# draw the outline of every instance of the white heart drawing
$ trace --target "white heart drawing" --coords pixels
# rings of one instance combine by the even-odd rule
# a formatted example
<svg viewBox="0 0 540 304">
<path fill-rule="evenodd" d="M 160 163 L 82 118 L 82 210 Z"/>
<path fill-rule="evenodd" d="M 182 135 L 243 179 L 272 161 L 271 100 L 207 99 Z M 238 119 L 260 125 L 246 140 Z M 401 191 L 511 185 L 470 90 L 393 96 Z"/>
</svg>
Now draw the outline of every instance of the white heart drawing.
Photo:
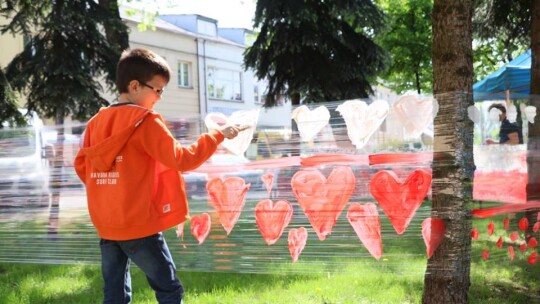
<svg viewBox="0 0 540 304">
<path fill-rule="evenodd" d="M 398 100 L 393 103 L 392 107 L 408 134 L 413 137 L 417 137 L 432 123 L 438 112 L 438 102 L 432 97 L 425 97 L 421 99 L 416 95 L 403 95 Z"/>
<path fill-rule="evenodd" d="M 252 140 L 256 127 L 260 110 L 257 109 L 247 111 L 243 110 L 233 112 L 228 118 L 225 114 L 214 112 L 208 113 L 205 118 L 205 125 L 210 130 L 219 129 L 223 124 L 249 126 L 246 130 L 239 132 L 238 136 L 233 139 L 225 139 L 221 144 L 229 151 L 237 155 L 244 155 Z"/>
<path fill-rule="evenodd" d="M 537 113 L 537 110 L 535 106 L 528 106 L 526 107 L 525 108 L 525 115 L 530 124 L 534 124 L 535 117 Z"/>
<path fill-rule="evenodd" d="M 472 105 L 467 108 L 468 114 L 469 119 L 475 123 L 475 124 L 479 124 L 481 119 L 481 115 L 480 110 L 473 105 Z"/>
<path fill-rule="evenodd" d="M 380 126 L 387 116 L 389 111 L 388 101 L 382 100 L 376 100 L 368 106 L 366 102 L 359 100 L 349 100 L 335 108 L 343 117 L 347 127 L 347 134 L 352 143 L 359 149 L 363 148 L 373 134 Z"/>
<path fill-rule="evenodd" d="M 306 105 L 302 105 L 294 110 L 291 115 L 292 119 L 296 121 L 300 135 L 301 139 L 304 141 L 309 141 L 313 139 L 328 123 L 330 118 L 330 114 L 328 110 L 325 106 L 320 106 L 314 109 L 315 110 L 310 110 Z"/>
<path fill-rule="evenodd" d="M 492 108 L 489 112 L 488 114 L 489 118 L 492 122 L 492 123 L 496 124 L 500 123 L 500 116 L 502 113 L 502 111 L 496 108 Z"/>
<path fill-rule="evenodd" d="M 517 110 L 515 105 L 510 105 L 507 110 L 507 119 L 508 119 L 510 123 L 515 123 L 517 120 Z"/>
</svg>

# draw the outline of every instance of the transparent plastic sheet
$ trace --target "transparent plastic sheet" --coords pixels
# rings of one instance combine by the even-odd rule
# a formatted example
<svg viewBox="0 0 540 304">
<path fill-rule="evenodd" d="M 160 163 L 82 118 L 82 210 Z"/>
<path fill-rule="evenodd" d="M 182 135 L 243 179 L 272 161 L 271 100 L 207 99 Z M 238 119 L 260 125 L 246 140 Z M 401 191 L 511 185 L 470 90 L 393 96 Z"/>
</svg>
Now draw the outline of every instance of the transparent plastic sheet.
<svg viewBox="0 0 540 304">
<path fill-rule="evenodd" d="M 216 156 L 198 169 L 184 174 L 192 218 L 179 228 L 174 227 L 164 233 L 178 269 L 192 271 L 270 273 L 324 273 L 344 270 L 353 265 L 356 272 L 373 271 L 405 275 L 423 274 L 428 252 L 425 237 L 432 253 L 436 249 L 438 233 L 444 235 L 439 222 L 425 220 L 431 217 L 431 166 L 433 146 L 433 129 L 431 123 L 437 108 L 428 97 L 407 98 L 404 106 L 396 107 L 397 100 L 389 100 L 388 108 L 371 109 L 366 104 L 336 111 L 344 102 L 324 103 L 330 114 L 327 125 L 309 117 L 309 111 L 304 120 L 311 124 L 307 129 L 323 126 L 307 140 L 296 130 L 255 127 L 253 139 L 243 156 L 234 155 L 221 148 Z M 85 191 L 73 169 L 73 159 L 78 149 L 82 125 L 68 124 L 61 127 L 43 127 L 41 149 L 37 148 L 41 165 L 22 165 L 33 161 L 10 161 L 0 172 L 0 262 L 10 262 L 58 264 L 99 263 L 98 239 L 87 212 Z M 475 145 L 475 161 L 480 172 L 489 174 L 501 172 L 523 172 L 522 159 L 523 147 L 485 147 L 480 139 Z M 231 209 L 220 209 L 220 203 L 213 202 L 206 187 L 209 180 L 224 182 L 227 177 L 239 177 L 249 186 L 244 199 Z M 176 120 L 169 118 L 171 130 L 181 142 L 188 144 L 207 129 L 202 118 Z M 483 195 L 489 201 L 473 208 L 512 206 L 517 203 L 501 195 L 487 193 L 483 190 L 476 194 L 481 200 Z M 360 130 L 352 131 L 341 113 L 356 113 Z M 25 155 L 20 149 L 15 151 L 2 140 L 1 154 Z M 501 170 L 501 160 L 490 159 L 494 153 L 513 156 L 506 160 L 510 165 Z M 44 185 L 46 199 L 35 203 L 36 184 Z M 479 241 L 488 244 L 493 236 L 485 236 L 483 220 L 478 228 Z M 506 253 L 491 251 L 489 261 L 508 259 Z M 28 179 L 41 169 L 46 173 L 43 181 L 33 182 Z M 515 228 L 521 216 L 509 216 L 510 226 Z M 242 194 L 231 188 L 229 197 L 240 198 Z M 475 137 L 479 136 L 478 129 L 487 127 L 478 122 L 475 126 Z M 493 185 L 475 185 L 476 189 L 494 189 Z M 306 105 L 310 111 L 324 104 Z M 405 196 L 409 205 L 398 204 Z M 427 230 L 432 232 L 431 239 L 424 235 Z M 408 196 L 412 193 L 422 197 L 414 199 Z M 58 130 L 65 135 L 58 140 Z M 266 230 L 266 240 L 260 230 Z M 366 125 L 374 130 L 364 130 Z"/>
</svg>

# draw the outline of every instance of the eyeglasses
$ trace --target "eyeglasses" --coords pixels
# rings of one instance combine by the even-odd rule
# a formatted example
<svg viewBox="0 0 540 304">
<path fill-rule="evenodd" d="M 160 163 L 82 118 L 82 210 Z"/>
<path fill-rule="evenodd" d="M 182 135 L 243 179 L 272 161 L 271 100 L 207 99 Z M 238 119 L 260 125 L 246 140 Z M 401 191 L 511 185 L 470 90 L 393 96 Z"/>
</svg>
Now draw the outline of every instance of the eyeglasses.
<svg viewBox="0 0 540 304">
<path fill-rule="evenodd" d="M 160 96 L 163 94 L 164 90 L 164 88 L 162 89 L 158 89 L 146 83 L 139 81 L 140 84 L 151 89 L 157 94 Z"/>
</svg>

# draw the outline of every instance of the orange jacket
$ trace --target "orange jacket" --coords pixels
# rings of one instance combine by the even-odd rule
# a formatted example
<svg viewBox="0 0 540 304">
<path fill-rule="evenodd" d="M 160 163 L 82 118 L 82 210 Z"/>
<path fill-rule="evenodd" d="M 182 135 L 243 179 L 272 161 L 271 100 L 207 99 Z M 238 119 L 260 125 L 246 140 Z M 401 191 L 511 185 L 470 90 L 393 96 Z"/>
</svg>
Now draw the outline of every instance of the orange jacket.
<svg viewBox="0 0 540 304">
<path fill-rule="evenodd" d="M 187 147 L 183 147 L 176 141 L 167 128 L 161 115 L 134 104 L 118 104 L 107 108 L 103 108 L 88 122 L 82 146 L 75 160 L 75 168 L 79 177 L 86 186 L 89 213 L 100 237 L 111 240 L 126 240 L 144 237 L 167 229 L 185 221 L 188 211 L 188 207 L 183 178 L 179 172 L 195 169 L 206 161 L 215 151 L 224 138 L 221 132 L 215 131 L 201 135 L 197 142 Z"/>
</svg>

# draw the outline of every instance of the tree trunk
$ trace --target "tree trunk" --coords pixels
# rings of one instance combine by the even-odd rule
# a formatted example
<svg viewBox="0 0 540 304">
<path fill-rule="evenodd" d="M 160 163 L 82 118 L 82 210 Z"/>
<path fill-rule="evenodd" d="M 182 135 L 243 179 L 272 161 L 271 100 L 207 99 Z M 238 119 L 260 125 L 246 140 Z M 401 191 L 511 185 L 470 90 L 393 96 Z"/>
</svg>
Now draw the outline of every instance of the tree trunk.
<svg viewBox="0 0 540 304">
<path fill-rule="evenodd" d="M 526 189 L 527 201 L 536 201 L 540 200 L 540 123 L 538 115 L 532 125 L 529 121 L 528 127 L 529 133 L 527 147 L 527 164 L 528 180 Z M 531 14 L 531 72 L 530 93 L 531 97 L 529 103 L 540 110 L 540 20 L 540 1 L 532 1 Z M 529 233 L 532 234 L 532 224 L 536 223 L 538 210 L 526 212 L 526 217 L 530 220 Z"/>
<path fill-rule="evenodd" d="M 472 0 L 434 0 L 433 15 L 433 59 L 434 93 L 439 105 L 439 110 L 435 122 L 432 194 L 432 217 L 444 220 L 446 227 L 445 239 L 428 262 L 424 282 L 423 303 L 467 303 L 470 283 L 471 217 L 468 204 L 472 201 L 472 180 L 474 171 L 473 154 L 473 123 L 467 116 L 467 107 L 473 105 L 472 90 L 473 77 L 472 32 Z"/>
</svg>

